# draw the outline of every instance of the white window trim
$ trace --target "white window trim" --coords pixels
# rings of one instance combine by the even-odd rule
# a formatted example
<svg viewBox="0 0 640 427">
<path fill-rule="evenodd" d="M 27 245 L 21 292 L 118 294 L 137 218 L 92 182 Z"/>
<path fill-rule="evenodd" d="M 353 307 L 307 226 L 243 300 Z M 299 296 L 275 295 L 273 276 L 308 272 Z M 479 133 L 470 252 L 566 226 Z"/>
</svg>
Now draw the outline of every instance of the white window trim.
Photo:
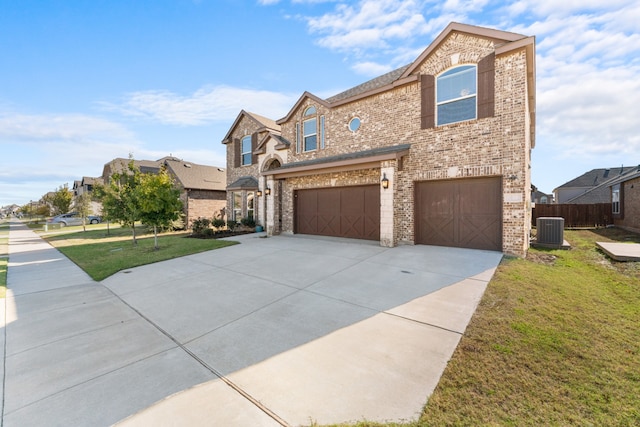
<svg viewBox="0 0 640 427">
<path fill-rule="evenodd" d="M 302 126 L 302 152 L 311 152 L 317 150 L 319 145 L 318 136 L 318 131 L 317 127 L 318 123 L 317 117 L 314 117 L 303 121 Z M 305 123 L 311 121 L 315 121 L 314 132 L 315 133 L 305 134 Z M 313 137 L 311 136 L 316 136 L 316 141 L 315 148 L 311 149 L 307 149 L 306 145 L 306 141 L 308 137 Z"/>
<path fill-rule="evenodd" d="M 612 213 L 615 214 L 620 214 L 620 188 L 619 184 L 612 186 Z"/>
<path fill-rule="evenodd" d="M 252 145 L 251 140 L 251 136 L 249 135 L 250 136 L 246 136 L 241 139 L 241 143 L 240 152 L 241 160 L 240 162 L 241 166 L 248 166 L 252 164 L 252 162 L 250 159 L 249 163 L 244 163 L 244 156 L 247 154 L 252 155 L 251 150 Z M 249 142 L 249 151 L 243 151 L 244 147 L 244 143 L 247 138 Z"/>
</svg>

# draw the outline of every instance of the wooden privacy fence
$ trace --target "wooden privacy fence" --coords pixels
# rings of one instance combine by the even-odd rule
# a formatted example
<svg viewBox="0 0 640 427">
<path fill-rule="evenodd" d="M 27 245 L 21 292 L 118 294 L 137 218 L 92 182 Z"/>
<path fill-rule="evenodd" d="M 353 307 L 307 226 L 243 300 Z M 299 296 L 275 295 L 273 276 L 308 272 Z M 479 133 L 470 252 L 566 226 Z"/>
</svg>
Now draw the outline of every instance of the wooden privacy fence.
<svg viewBox="0 0 640 427">
<path fill-rule="evenodd" d="M 565 228 L 580 227 L 595 227 L 613 224 L 612 209 L 611 203 L 602 203 L 598 204 L 536 204 L 532 212 L 532 226 L 536 227 L 536 219 L 539 217 L 560 217 L 564 218 L 564 224 Z"/>
</svg>

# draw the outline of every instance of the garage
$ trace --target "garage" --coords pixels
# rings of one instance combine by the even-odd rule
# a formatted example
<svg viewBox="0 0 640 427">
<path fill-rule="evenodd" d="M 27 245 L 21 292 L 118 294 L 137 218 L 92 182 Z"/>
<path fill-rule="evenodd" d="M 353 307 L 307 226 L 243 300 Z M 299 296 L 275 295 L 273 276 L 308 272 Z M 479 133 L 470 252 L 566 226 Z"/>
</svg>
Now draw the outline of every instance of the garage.
<svg viewBox="0 0 640 427">
<path fill-rule="evenodd" d="M 295 201 L 294 214 L 294 233 L 374 240 L 380 240 L 380 190 L 378 185 L 313 189 L 297 190 L 294 194 Z"/>
<path fill-rule="evenodd" d="M 417 182 L 415 183 L 415 243 L 422 244 L 502 251 L 502 189 L 500 177 Z"/>
</svg>

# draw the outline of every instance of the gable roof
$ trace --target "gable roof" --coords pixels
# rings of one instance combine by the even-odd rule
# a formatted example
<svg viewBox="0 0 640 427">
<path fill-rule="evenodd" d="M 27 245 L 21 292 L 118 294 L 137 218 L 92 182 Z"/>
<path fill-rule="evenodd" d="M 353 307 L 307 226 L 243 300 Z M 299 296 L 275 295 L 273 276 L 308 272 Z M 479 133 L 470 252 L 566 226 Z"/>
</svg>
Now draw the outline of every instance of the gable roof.
<svg viewBox="0 0 640 427">
<path fill-rule="evenodd" d="M 176 159 L 166 159 L 163 163 L 171 174 L 178 180 L 182 187 L 186 189 L 197 190 L 214 190 L 225 191 L 226 187 L 226 170 L 222 168 L 211 166 L 201 165 Z"/>
<path fill-rule="evenodd" d="M 511 32 L 452 22 L 436 38 L 412 63 L 375 78 L 323 100 L 308 92 L 303 94 L 286 116 L 276 121 L 277 125 L 287 122 L 300 105 L 306 98 L 310 98 L 322 105 L 330 108 L 351 102 L 412 82 L 417 82 L 420 76 L 416 71 L 428 56 L 432 54 L 449 35 L 454 32 L 469 34 L 483 38 L 493 40 L 496 46 L 495 51 L 497 56 L 514 50 L 523 48 L 527 50 L 527 73 L 528 99 L 531 125 L 530 132 L 531 148 L 535 147 L 535 37 L 527 36 Z"/>
<path fill-rule="evenodd" d="M 617 173 L 611 169 L 595 169 L 573 180 L 579 183 L 587 182 L 588 179 L 593 178 L 595 181 L 600 180 L 598 184 L 587 190 L 583 193 L 568 200 L 564 203 L 592 204 L 593 203 L 608 203 L 611 201 L 610 188 L 613 185 L 630 180 L 635 178 L 640 177 L 640 166 L 636 167 L 630 167 L 612 168 L 617 170 Z"/>
<path fill-rule="evenodd" d="M 434 52 L 449 35 L 454 32 L 464 33 L 492 40 L 498 44 L 505 44 L 509 42 L 514 42 L 519 40 L 534 39 L 520 34 L 471 25 L 451 22 L 436 38 L 421 54 L 419 57 L 411 63 L 400 77 L 406 77 L 413 73 L 426 59 L 430 54 Z M 531 44 L 534 40 L 529 40 Z M 505 53 L 504 50 L 500 52 Z"/>
<path fill-rule="evenodd" d="M 611 186 L 620 183 L 628 181 L 633 179 L 640 178 L 640 165 L 636 166 L 638 167 L 631 167 L 629 171 L 607 182 L 608 186 Z"/>
<path fill-rule="evenodd" d="M 636 167 L 625 167 L 621 166 L 621 167 L 593 169 L 573 179 L 554 189 L 554 192 L 559 189 L 564 188 L 587 187 L 595 187 L 627 173 Z"/>
<path fill-rule="evenodd" d="M 286 149 L 291 145 L 289 141 L 280 135 L 275 133 L 270 132 L 259 142 L 256 148 L 253 152 L 253 154 L 261 154 L 266 152 L 266 146 L 269 140 L 273 139 L 276 143 L 274 147 L 277 150 Z"/>
<path fill-rule="evenodd" d="M 258 127 L 257 131 L 267 131 L 280 133 L 281 127 L 273 120 L 254 113 L 251 113 L 244 110 L 241 110 L 225 136 L 222 141 L 223 144 L 227 144 L 231 142 L 230 137 L 232 133 L 240 122 L 243 117 L 247 118 L 256 124 Z"/>
<path fill-rule="evenodd" d="M 276 121 L 278 125 L 283 123 L 289 120 L 294 113 L 307 98 L 312 100 L 326 107 L 329 107 L 329 103 L 315 95 L 307 91 L 305 91 L 294 105 L 287 114 L 286 116 Z"/>
</svg>

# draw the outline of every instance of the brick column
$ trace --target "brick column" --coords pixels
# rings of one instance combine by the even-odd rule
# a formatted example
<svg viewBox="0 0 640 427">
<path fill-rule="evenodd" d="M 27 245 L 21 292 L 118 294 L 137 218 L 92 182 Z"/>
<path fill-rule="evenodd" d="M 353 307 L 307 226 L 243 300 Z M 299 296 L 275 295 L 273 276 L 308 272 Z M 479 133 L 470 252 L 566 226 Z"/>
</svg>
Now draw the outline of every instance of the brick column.
<svg viewBox="0 0 640 427">
<path fill-rule="evenodd" d="M 380 183 L 380 245 L 386 247 L 395 247 L 394 234 L 394 205 L 395 177 L 395 161 L 384 161 L 381 163 L 380 176 L 380 181 L 386 177 L 389 181 L 389 187 L 385 190 Z"/>
<path fill-rule="evenodd" d="M 276 218 L 275 205 L 274 201 L 276 196 L 275 192 L 276 192 L 275 184 L 274 180 L 272 176 L 268 176 L 266 180 L 266 185 L 263 190 L 263 196 L 266 201 L 266 209 L 265 228 L 268 236 L 274 235 L 275 219 Z M 266 195 L 266 188 L 271 189 L 271 195 Z"/>
</svg>

